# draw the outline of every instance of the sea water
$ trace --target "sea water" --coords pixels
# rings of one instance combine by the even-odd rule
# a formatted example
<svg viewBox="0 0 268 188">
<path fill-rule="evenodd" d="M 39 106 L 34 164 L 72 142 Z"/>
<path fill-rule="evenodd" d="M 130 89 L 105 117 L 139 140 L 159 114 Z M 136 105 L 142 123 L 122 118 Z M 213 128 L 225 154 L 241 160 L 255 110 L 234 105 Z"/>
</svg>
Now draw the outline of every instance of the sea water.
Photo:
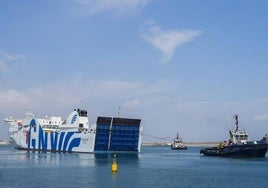
<svg viewBox="0 0 268 188">
<path fill-rule="evenodd" d="M 260 159 L 238 159 L 211 157 L 204 156 L 199 153 L 200 147 L 189 147 L 188 150 L 171 150 L 169 146 L 143 146 L 140 154 L 117 154 L 118 172 L 114 173 L 110 172 L 113 159 L 113 154 L 107 154 L 103 153 L 99 154 L 65 153 L 43 153 L 22 151 L 14 149 L 14 146 L 0 146 L 0 187 L 28 187 L 81 187 L 120 188 L 132 188 L 139 187 L 154 188 L 169 187 L 214 187 L 233 187 L 237 188 L 256 187 L 268 187 L 268 156 Z"/>
</svg>

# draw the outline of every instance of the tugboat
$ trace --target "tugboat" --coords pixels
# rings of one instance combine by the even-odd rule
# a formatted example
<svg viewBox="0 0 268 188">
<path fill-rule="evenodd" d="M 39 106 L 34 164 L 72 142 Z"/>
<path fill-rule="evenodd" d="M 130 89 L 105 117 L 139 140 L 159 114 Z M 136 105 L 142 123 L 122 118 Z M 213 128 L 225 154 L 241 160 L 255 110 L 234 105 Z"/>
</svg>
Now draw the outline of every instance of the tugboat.
<svg viewBox="0 0 268 188">
<path fill-rule="evenodd" d="M 234 115 L 236 128 L 233 132 L 229 130 L 230 137 L 229 141 L 220 142 L 218 146 L 216 147 L 205 148 L 200 150 L 200 154 L 203 154 L 207 156 L 229 157 L 232 158 L 264 158 L 266 154 L 268 147 L 268 138 L 267 133 L 263 139 L 259 141 L 249 141 L 248 138 L 248 134 L 245 130 L 238 127 L 238 115 Z"/>
<path fill-rule="evenodd" d="M 171 144 L 171 149 L 174 150 L 186 150 L 187 148 L 182 141 L 182 138 L 180 138 L 178 132 L 177 135 L 173 142 Z"/>
</svg>

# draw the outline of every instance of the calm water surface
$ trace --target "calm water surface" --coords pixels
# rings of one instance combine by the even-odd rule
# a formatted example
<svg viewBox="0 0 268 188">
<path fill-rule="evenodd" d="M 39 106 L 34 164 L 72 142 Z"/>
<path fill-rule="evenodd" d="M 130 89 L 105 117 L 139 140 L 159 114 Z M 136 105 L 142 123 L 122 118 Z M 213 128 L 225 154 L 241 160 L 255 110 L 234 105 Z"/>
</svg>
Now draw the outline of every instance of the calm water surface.
<svg viewBox="0 0 268 188">
<path fill-rule="evenodd" d="M 35 153 L 15 150 L 13 146 L 0 146 L 0 187 L 66 187 L 99 187 L 103 188 L 110 187 L 114 188 L 157 187 L 214 187 L 244 187 L 268 187 L 268 157 L 261 159 L 234 159 L 211 157 L 206 157 L 199 154 L 200 147 L 191 147 L 183 151 L 176 151 L 172 150 L 167 146 L 150 146 L 143 147 L 140 154 L 117 154 L 118 173 L 111 173 L 112 154 L 93 154 Z"/>
</svg>

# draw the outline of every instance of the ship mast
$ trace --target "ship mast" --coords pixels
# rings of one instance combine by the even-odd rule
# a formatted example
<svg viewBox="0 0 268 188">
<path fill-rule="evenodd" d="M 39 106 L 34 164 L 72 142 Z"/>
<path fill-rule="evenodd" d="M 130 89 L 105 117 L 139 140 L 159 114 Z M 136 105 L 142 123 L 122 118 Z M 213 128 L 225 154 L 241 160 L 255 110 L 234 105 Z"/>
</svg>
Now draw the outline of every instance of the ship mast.
<svg viewBox="0 0 268 188">
<path fill-rule="evenodd" d="M 118 119 L 120 116 L 119 117 L 120 113 L 121 106 L 119 106 L 118 113 Z"/>
<path fill-rule="evenodd" d="M 235 134 L 237 132 L 238 128 L 238 115 L 234 115 L 236 128 L 235 130 Z"/>
</svg>

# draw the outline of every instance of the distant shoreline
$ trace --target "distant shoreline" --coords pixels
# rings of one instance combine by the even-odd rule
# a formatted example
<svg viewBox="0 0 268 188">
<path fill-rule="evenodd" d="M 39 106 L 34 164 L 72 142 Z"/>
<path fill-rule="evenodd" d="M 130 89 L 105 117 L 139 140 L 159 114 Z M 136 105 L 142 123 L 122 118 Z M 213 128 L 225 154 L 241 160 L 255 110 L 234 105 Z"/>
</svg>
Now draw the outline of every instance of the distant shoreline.
<svg viewBox="0 0 268 188">
<path fill-rule="evenodd" d="M 189 147 L 209 147 L 218 145 L 219 142 L 185 142 L 184 144 Z M 142 143 L 142 146 L 167 146 L 171 145 L 170 143 L 162 142 L 145 142 L 147 143 Z"/>
<path fill-rule="evenodd" d="M 185 142 L 184 144 L 189 147 L 209 147 L 218 145 L 219 142 Z M 168 146 L 172 144 L 169 142 L 146 142 L 141 144 L 143 145 L 141 146 Z M 0 142 L 0 146 L 3 145 L 3 146 L 6 145 L 13 145 L 13 143 L 11 141 L 7 140 L 1 140 Z"/>
</svg>

